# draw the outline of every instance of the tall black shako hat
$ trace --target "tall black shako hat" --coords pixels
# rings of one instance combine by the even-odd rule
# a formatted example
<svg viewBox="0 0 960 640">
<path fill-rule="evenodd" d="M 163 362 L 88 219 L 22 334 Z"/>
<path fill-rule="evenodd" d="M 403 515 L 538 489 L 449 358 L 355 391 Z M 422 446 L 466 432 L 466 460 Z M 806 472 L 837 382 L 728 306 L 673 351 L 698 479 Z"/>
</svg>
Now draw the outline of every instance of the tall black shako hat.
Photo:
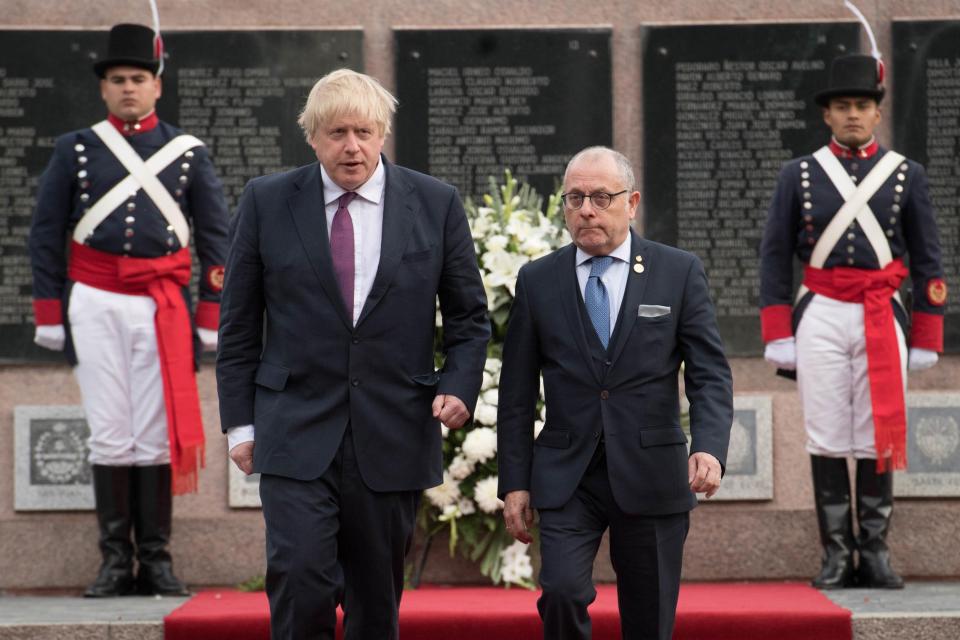
<svg viewBox="0 0 960 640">
<path fill-rule="evenodd" d="M 873 56 L 858 54 L 850 54 L 833 59 L 830 67 L 828 87 L 815 95 L 815 102 L 820 106 L 826 108 L 832 98 L 841 97 L 865 97 L 874 98 L 879 104 L 885 93 L 883 82 L 883 63 Z"/>
<path fill-rule="evenodd" d="M 93 66 L 94 71 L 100 78 L 104 78 L 107 70 L 112 67 L 121 66 L 130 66 L 147 70 L 156 75 L 161 68 L 162 42 L 153 29 L 143 25 L 133 24 L 118 24 L 111 29 L 109 33 L 107 54 L 105 58 L 96 62 Z"/>
</svg>

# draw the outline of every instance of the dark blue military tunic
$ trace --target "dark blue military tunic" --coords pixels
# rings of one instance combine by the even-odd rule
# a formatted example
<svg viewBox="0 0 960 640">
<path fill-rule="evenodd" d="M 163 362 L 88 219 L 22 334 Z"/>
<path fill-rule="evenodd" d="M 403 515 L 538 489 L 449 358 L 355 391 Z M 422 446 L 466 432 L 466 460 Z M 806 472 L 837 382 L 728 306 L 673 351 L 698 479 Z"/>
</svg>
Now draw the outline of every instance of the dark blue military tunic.
<svg viewBox="0 0 960 640">
<path fill-rule="evenodd" d="M 794 258 L 808 265 L 815 244 L 845 201 L 813 155 L 792 160 L 782 169 L 768 215 L 761 247 L 761 275 L 760 298 L 761 308 L 792 304 L 794 293 Z M 927 313 L 938 317 L 928 319 L 939 325 L 942 340 L 943 301 L 936 293 L 938 284 L 942 286 L 943 273 L 938 230 L 929 197 L 928 181 L 922 165 L 905 159 L 880 187 L 868 203 L 887 239 L 894 259 L 909 256 L 914 316 Z M 823 268 L 848 267 L 863 269 L 880 269 L 878 259 L 858 222 L 853 221 L 828 256 Z M 872 157 L 838 157 L 839 161 L 855 184 L 859 184 L 888 151 L 881 148 Z M 919 344 L 913 339 L 912 346 L 940 350 L 933 343 Z M 770 341 L 787 335 L 770 335 L 765 327 L 765 340 Z M 930 330 L 929 323 L 922 322 L 925 334 Z M 902 322 L 905 318 L 902 310 L 897 310 Z M 794 328 L 800 318 L 794 317 Z"/>
<path fill-rule="evenodd" d="M 68 248 L 74 228 L 84 214 L 96 201 L 129 174 L 97 135 L 89 128 L 68 133 L 57 139 L 52 157 L 40 180 L 30 238 L 30 251 L 33 273 L 34 301 L 61 301 L 64 325 L 70 285 L 67 278 Z M 203 146 L 185 152 L 156 176 L 178 204 L 190 224 L 201 271 L 199 298 L 202 303 L 218 305 L 228 241 L 228 214 L 221 187 L 208 153 Z M 143 189 L 137 189 L 83 241 L 93 249 L 116 255 L 149 258 L 168 255 L 182 248 L 171 226 Z M 183 132 L 161 121 L 152 129 L 125 138 L 144 161 Z M 74 361 L 68 332 L 67 357 Z M 189 305 L 189 291 L 184 291 Z"/>
</svg>

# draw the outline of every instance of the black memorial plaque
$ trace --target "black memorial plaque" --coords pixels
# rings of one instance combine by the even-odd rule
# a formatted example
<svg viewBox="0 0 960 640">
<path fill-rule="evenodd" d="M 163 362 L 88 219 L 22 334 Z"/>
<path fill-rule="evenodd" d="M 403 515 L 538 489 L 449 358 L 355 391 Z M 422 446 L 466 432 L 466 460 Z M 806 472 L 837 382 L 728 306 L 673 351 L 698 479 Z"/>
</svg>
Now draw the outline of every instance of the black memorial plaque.
<svg viewBox="0 0 960 640">
<path fill-rule="evenodd" d="M 362 68 L 362 33 L 358 31 L 211 31 L 203 32 L 168 32 L 164 37 L 168 57 L 157 115 L 205 141 L 212 152 L 231 211 L 248 178 L 311 162 L 314 156 L 295 121 L 312 84 L 323 74 L 338 67 Z M 106 49 L 105 31 L 3 31 L 0 40 L 0 362 L 61 361 L 61 355 L 33 346 L 32 282 L 27 244 L 38 179 L 48 161 L 57 135 L 93 124 L 106 116 L 91 64 Z"/>
<path fill-rule="evenodd" d="M 893 22 L 893 88 L 895 149 L 925 166 L 929 180 L 931 199 L 938 223 L 944 271 L 954 301 L 948 300 L 948 312 L 945 324 L 945 351 L 960 352 L 960 308 L 955 297 L 960 289 L 960 20 L 949 21 Z M 923 290 L 913 295 L 926 295 Z"/>
<path fill-rule="evenodd" d="M 105 116 L 96 78 L 91 67 L 95 52 L 105 47 L 105 32 L 73 31 L 2 31 L 0 37 L 0 361 L 62 361 L 61 355 L 36 347 L 33 343 L 32 277 L 27 245 L 38 179 L 49 159 L 57 136 L 71 130 L 90 125 Z"/>
<path fill-rule="evenodd" d="M 164 41 L 172 61 L 164 75 L 164 96 L 157 109 L 161 117 L 203 140 L 210 149 L 232 211 L 247 181 L 253 177 L 285 170 L 316 160 L 296 122 L 310 89 L 319 78 L 332 70 L 343 67 L 362 70 L 362 33 L 358 31 L 223 31 L 173 32 L 166 35 Z"/>
<path fill-rule="evenodd" d="M 644 156 L 645 236 L 694 252 L 704 261 L 726 348 L 729 355 L 756 355 L 762 352 L 759 319 L 759 246 L 769 204 L 781 166 L 791 158 L 814 151 L 829 140 L 819 109 L 811 98 L 826 85 L 829 63 L 835 56 L 857 49 L 860 27 L 856 23 L 806 24 L 696 25 L 645 28 L 643 33 Z"/>
<path fill-rule="evenodd" d="M 559 185 L 567 160 L 581 148 L 612 143 L 611 31 L 605 29 L 552 30 L 413 30 L 396 32 L 396 69 L 399 104 L 396 132 L 397 162 L 427 173 L 456 186 L 464 197 L 486 193 L 490 175 L 500 180 L 506 167 L 528 182 L 544 197 Z"/>
</svg>

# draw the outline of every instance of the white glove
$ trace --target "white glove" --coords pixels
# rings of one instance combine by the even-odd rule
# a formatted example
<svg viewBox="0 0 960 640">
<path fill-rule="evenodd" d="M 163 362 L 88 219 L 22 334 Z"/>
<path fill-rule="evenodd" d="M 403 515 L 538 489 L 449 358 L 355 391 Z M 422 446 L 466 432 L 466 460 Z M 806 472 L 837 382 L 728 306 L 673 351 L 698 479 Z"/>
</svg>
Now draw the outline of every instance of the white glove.
<svg viewBox="0 0 960 640">
<path fill-rule="evenodd" d="M 197 331 L 204 351 L 216 351 L 218 342 L 218 331 L 199 327 L 198 326 Z"/>
<path fill-rule="evenodd" d="M 61 351 L 64 349 L 65 337 L 65 330 L 62 324 L 56 325 L 40 325 L 36 326 L 34 341 L 37 345 L 43 348 L 55 351 Z"/>
<path fill-rule="evenodd" d="M 930 368 L 938 363 L 938 353 L 931 350 L 920 348 L 915 348 L 911 347 L 909 350 L 908 361 L 908 369 L 911 371 L 918 371 Z"/>
<path fill-rule="evenodd" d="M 781 369 L 788 370 L 796 370 L 796 349 L 794 337 L 788 337 L 774 340 L 766 344 L 764 352 L 764 359 L 770 363 Z"/>
</svg>

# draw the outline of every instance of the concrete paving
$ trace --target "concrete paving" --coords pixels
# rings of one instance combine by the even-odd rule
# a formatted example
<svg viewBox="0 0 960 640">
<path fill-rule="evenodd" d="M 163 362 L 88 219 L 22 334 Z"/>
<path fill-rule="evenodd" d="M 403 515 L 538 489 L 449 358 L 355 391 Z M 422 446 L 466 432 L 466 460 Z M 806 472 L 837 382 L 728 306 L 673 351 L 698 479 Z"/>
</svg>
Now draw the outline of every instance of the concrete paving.
<svg viewBox="0 0 960 640">
<path fill-rule="evenodd" d="M 162 622 L 164 617 L 189 599 L 185 597 L 132 597 L 93 599 L 78 597 L 50 596 L 2 596 L 0 600 L 0 627 L 8 625 L 24 625 L 41 623 L 54 624 L 73 624 L 127 622 Z"/>
<path fill-rule="evenodd" d="M 960 615 L 960 582 L 908 582 L 903 590 L 863 589 L 848 589 L 822 592 L 836 604 L 852 611 L 855 616 L 872 616 L 878 614 L 913 613 L 931 613 Z"/>
</svg>

